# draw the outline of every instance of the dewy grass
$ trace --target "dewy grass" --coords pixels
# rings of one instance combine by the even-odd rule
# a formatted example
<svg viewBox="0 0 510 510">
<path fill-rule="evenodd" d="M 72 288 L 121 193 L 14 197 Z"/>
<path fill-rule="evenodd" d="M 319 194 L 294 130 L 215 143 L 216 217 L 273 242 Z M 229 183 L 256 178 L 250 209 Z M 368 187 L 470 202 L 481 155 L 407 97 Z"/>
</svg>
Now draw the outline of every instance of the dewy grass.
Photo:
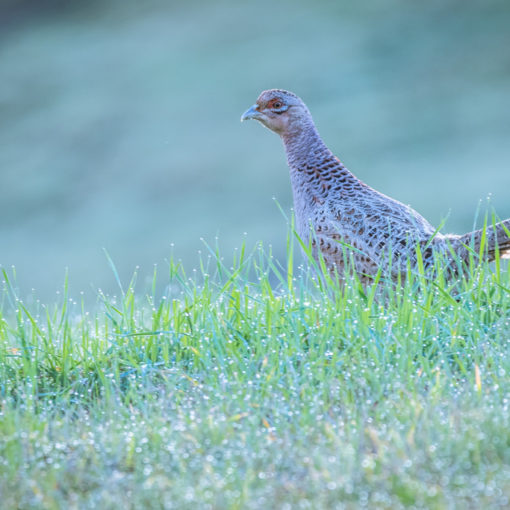
<svg viewBox="0 0 510 510">
<path fill-rule="evenodd" d="M 296 268 L 293 236 L 289 236 L 287 266 L 281 267 L 261 245 L 249 253 L 243 246 L 235 255 L 232 267 L 226 267 L 217 248 L 208 246 L 198 274 L 190 278 L 178 263 L 169 260 L 165 296 L 137 293 L 134 280 L 121 286 L 118 297 L 101 294 L 94 313 L 68 298 L 66 287 L 59 305 L 26 304 L 18 297 L 14 278 L 4 270 L 0 326 L 0 491 L 2 508 L 312 508 L 507 508 L 510 503 L 510 356 L 510 277 L 505 264 L 474 264 L 456 285 L 448 284 L 438 263 L 433 278 L 423 270 L 409 273 L 402 287 L 387 283 L 381 273 L 375 285 L 364 287 L 352 276 L 341 286 L 309 265 Z"/>
</svg>

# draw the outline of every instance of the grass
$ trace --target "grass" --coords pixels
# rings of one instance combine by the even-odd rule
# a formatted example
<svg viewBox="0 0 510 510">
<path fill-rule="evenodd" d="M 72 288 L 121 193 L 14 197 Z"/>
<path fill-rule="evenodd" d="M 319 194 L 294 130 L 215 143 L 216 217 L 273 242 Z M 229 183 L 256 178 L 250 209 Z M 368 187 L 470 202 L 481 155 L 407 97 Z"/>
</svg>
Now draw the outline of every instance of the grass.
<svg viewBox="0 0 510 510">
<path fill-rule="evenodd" d="M 440 276 L 430 280 L 423 273 L 411 276 L 401 290 L 385 283 L 364 289 L 352 278 L 341 288 L 331 281 L 318 279 L 313 269 L 296 267 L 290 238 L 286 268 L 279 267 L 269 252 L 260 247 L 249 253 L 243 248 L 235 254 L 233 266 L 226 268 L 215 248 L 202 260 L 199 271 L 188 277 L 177 263 L 168 261 L 168 287 L 162 298 L 136 291 L 135 278 L 115 297 L 99 294 L 97 309 L 90 311 L 64 294 L 57 305 L 25 304 L 17 295 L 14 275 L 5 272 L 1 297 L 0 346 L 0 491 L 3 508 L 141 508 L 282 509 L 305 508 L 507 508 L 510 503 L 510 276 L 504 267 L 479 264 L 452 290 Z M 154 289 L 161 276 L 154 274 Z"/>
</svg>

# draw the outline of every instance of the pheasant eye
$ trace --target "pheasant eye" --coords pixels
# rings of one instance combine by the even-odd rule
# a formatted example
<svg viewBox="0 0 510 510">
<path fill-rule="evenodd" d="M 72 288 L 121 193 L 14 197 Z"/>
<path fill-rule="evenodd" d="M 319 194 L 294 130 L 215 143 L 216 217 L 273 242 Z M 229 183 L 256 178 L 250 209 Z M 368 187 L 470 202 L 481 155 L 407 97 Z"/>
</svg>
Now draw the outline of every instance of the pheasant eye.
<svg viewBox="0 0 510 510">
<path fill-rule="evenodd" d="M 277 101 L 275 102 L 274 102 L 272 106 L 274 107 L 272 108 L 278 109 L 282 107 L 282 103 Z"/>
</svg>

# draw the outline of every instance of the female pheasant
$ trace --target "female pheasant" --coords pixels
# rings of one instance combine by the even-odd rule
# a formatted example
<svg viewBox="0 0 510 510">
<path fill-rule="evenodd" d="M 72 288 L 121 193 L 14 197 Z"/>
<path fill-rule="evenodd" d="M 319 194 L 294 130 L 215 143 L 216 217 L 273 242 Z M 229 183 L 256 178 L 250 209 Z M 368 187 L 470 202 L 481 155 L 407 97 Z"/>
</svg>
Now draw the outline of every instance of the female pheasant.
<svg viewBox="0 0 510 510">
<path fill-rule="evenodd" d="M 349 264 L 365 283 L 371 280 L 381 267 L 394 279 L 404 278 L 408 264 L 416 267 L 418 247 L 426 267 L 433 265 L 434 254 L 440 252 L 448 259 L 468 263 L 470 256 L 479 254 L 483 242 L 485 248 L 483 256 L 492 262 L 497 255 L 510 258 L 510 218 L 486 229 L 485 237 L 482 229 L 462 235 L 440 234 L 419 214 L 410 207 L 373 189 L 354 176 L 327 147 L 320 137 L 307 107 L 299 97 L 285 90 L 275 89 L 262 92 L 254 105 L 242 115 L 241 120 L 256 119 L 268 128 L 280 135 L 285 146 L 293 193 L 297 232 L 306 244 L 310 239 L 316 259 L 320 250 L 329 269 L 342 275 Z"/>
</svg>

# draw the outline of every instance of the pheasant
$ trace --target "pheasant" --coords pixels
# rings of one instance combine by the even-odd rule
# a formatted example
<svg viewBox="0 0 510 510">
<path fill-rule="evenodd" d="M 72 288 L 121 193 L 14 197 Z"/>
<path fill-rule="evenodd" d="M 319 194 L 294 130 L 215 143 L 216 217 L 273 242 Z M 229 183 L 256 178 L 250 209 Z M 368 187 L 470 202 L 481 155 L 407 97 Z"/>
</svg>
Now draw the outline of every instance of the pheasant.
<svg viewBox="0 0 510 510">
<path fill-rule="evenodd" d="M 382 269 L 394 280 L 405 278 L 408 264 L 415 269 L 419 261 L 418 251 L 425 267 L 433 267 L 435 253 L 442 253 L 454 268 L 449 274 L 456 274 L 457 270 L 482 251 L 482 256 L 492 262 L 497 256 L 510 258 L 510 218 L 484 229 L 462 235 L 442 234 L 412 208 L 375 190 L 353 175 L 328 148 L 321 138 L 305 103 L 292 92 L 273 88 L 261 93 L 255 104 L 242 115 L 241 120 L 255 119 L 280 136 L 285 147 L 292 186 L 297 233 L 304 243 L 311 243 L 313 256 L 317 259 L 320 251 L 328 269 L 340 276 L 352 268 L 366 284 Z"/>
</svg>

